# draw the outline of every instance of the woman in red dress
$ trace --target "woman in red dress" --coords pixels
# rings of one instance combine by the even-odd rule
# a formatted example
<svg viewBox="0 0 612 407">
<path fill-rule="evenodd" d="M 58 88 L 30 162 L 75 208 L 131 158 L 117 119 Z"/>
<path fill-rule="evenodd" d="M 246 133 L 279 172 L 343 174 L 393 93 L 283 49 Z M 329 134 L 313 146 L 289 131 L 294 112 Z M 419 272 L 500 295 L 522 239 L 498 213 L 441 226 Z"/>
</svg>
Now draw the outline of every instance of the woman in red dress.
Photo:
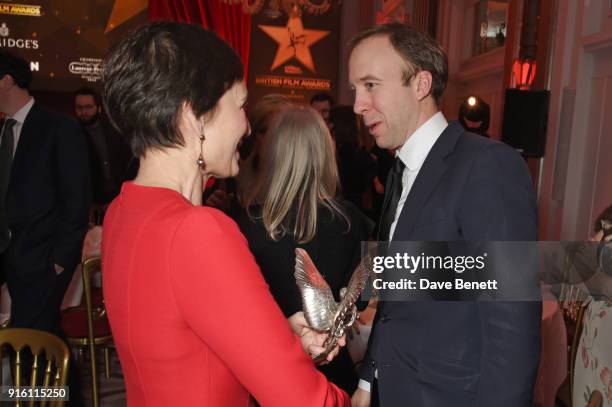
<svg viewBox="0 0 612 407">
<path fill-rule="evenodd" d="M 198 26 L 164 22 L 142 27 L 120 42 L 107 59 L 104 70 L 104 93 L 106 110 L 118 130 L 128 138 L 134 154 L 140 158 L 140 169 L 134 181 L 126 183 L 106 214 L 103 232 L 103 276 L 106 307 L 125 378 L 129 406 L 248 406 L 253 404 L 252 396 L 263 406 L 349 406 L 350 398 L 317 371 L 307 353 L 319 353 L 323 337 L 308 329 L 303 320 L 290 327 L 274 300 L 236 224 L 218 210 L 201 206 L 202 185 L 210 176 L 223 177 L 234 176 L 239 171 L 237 148 L 242 137 L 248 134 L 249 126 L 243 110 L 247 94 L 242 78 L 242 66 L 236 54 L 218 37 Z"/>
</svg>

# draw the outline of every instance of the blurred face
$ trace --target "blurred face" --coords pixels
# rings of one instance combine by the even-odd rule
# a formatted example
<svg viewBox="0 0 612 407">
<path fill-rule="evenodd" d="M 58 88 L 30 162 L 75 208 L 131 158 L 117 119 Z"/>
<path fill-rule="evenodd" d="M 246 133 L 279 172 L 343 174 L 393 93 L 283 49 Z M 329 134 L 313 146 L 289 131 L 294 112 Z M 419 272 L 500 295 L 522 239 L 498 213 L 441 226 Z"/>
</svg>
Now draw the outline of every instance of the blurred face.
<svg viewBox="0 0 612 407">
<path fill-rule="evenodd" d="M 407 64 L 395 50 L 386 36 L 374 36 L 364 40 L 353 50 L 349 59 L 349 83 L 355 93 L 354 108 L 355 113 L 361 115 L 365 124 L 379 147 L 386 149 L 393 149 L 401 147 L 409 136 L 418 128 L 419 106 L 419 101 L 412 78 L 410 86 L 404 85 L 403 72 Z"/>
<path fill-rule="evenodd" d="M 328 127 L 329 129 L 330 125 L 329 117 L 330 115 L 331 106 L 330 101 L 326 100 L 324 101 L 316 101 L 312 102 L 311 107 L 317 111 L 321 115 Z"/>
<path fill-rule="evenodd" d="M 75 98 L 75 115 L 79 122 L 84 125 L 92 125 L 97 121 L 98 115 L 100 112 L 100 107 L 96 103 L 94 97 L 90 95 L 77 95 Z"/>
<path fill-rule="evenodd" d="M 6 74 L 0 77 L 0 113 L 7 114 L 10 107 L 10 91 L 15 85 L 13 78 L 10 75 Z"/>
<path fill-rule="evenodd" d="M 211 119 L 205 126 L 205 140 L 203 148 L 206 173 L 219 178 L 231 177 L 237 175 L 239 170 L 238 162 L 239 158 L 238 148 L 242 139 L 249 134 L 250 129 L 244 109 L 247 97 L 247 91 L 243 82 L 237 82 L 224 94 L 217 104 L 214 114 Z"/>
</svg>

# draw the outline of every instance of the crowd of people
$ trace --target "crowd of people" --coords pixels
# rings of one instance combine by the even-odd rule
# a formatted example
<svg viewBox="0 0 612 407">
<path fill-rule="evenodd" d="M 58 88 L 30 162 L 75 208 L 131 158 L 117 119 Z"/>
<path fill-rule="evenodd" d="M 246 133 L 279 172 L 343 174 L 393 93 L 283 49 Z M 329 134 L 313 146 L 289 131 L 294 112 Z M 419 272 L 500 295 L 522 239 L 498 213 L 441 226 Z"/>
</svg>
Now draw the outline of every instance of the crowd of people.
<svg viewBox="0 0 612 407">
<path fill-rule="evenodd" d="M 349 79 L 355 94 L 354 106 L 336 106 L 328 94 L 316 94 L 308 106 L 296 105 L 282 95 L 269 94 L 246 112 L 247 95 L 240 58 L 219 36 L 196 25 L 160 21 L 141 27 L 121 40 L 105 59 L 102 98 L 94 89 L 82 88 L 74 93 L 75 120 L 43 108 L 28 94 L 32 76 L 25 60 L 0 50 L 0 111 L 4 113 L 0 143 L 0 265 L 12 299 L 11 326 L 40 329 L 62 337 L 60 304 L 80 257 L 84 236 L 90 225 L 103 223 L 102 256 L 105 303 L 125 381 L 128 405 L 275 406 L 531 406 L 540 350 L 541 303 L 533 302 L 379 302 L 366 353 L 357 370 L 345 347 L 345 337 L 319 367 L 311 359 L 320 353 L 327 335 L 308 326 L 294 277 L 295 248 L 306 248 L 337 300 L 362 256 L 362 241 L 537 241 L 537 207 L 529 171 L 520 155 L 505 144 L 467 132 L 457 121 L 448 122 L 438 106 L 448 79 L 447 55 L 428 35 L 401 23 L 382 24 L 361 32 L 350 44 Z M 71 404 L 79 405 L 77 369 L 71 369 Z"/>
</svg>

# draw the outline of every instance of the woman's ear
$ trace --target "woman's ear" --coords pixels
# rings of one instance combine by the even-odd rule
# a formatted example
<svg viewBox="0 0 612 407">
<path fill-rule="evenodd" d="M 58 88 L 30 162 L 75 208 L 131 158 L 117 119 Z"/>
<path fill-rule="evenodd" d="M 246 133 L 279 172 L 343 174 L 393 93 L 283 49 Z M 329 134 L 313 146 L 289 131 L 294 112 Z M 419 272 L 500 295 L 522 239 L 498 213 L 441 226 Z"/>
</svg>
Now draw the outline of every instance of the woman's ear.
<svg viewBox="0 0 612 407">
<path fill-rule="evenodd" d="M 190 140 L 187 139 L 188 136 L 194 136 L 198 139 L 201 134 L 203 127 L 203 118 L 197 119 L 191 107 L 191 105 L 184 101 L 179 111 L 178 116 L 179 128 L 183 137 L 185 142 L 189 144 Z"/>
</svg>

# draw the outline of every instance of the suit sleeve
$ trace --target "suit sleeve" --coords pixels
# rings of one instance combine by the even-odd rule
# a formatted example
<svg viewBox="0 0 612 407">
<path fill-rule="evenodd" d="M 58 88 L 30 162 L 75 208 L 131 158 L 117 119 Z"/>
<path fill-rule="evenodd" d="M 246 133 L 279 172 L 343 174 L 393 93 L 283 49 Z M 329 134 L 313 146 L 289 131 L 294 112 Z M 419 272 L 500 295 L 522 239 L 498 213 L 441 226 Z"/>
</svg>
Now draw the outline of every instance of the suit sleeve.
<svg viewBox="0 0 612 407">
<path fill-rule="evenodd" d="M 173 240 L 170 268 L 173 272 L 173 286 L 178 309 L 190 326 L 225 364 L 262 406 L 350 406 L 350 400 L 346 394 L 331 383 L 316 369 L 311 360 L 304 352 L 299 339 L 291 330 L 286 320 L 270 293 L 244 238 L 240 233 L 235 223 L 217 211 L 199 207 L 183 221 Z"/>
<path fill-rule="evenodd" d="M 481 152 L 470 173 L 459 209 L 458 215 L 460 226 L 466 241 L 531 241 L 537 239 L 537 212 L 535 196 L 527 167 L 520 156 L 505 145 L 496 144 Z M 506 407 L 531 405 L 534 384 L 538 368 L 540 345 L 541 303 L 522 301 L 507 302 L 499 301 L 480 301 L 479 308 L 483 346 L 481 358 L 483 364 L 480 377 L 478 405 L 487 406 L 492 405 Z M 520 265 L 520 254 L 517 258 Z"/>
<path fill-rule="evenodd" d="M 60 212 L 59 219 L 59 226 L 56 232 L 56 241 L 53 254 L 53 259 L 55 263 L 69 270 L 74 268 L 80 260 L 83 241 L 88 225 L 90 197 L 90 186 L 88 152 L 85 137 L 77 122 L 67 117 L 57 116 L 56 155 L 55 169 L 56 173 L 57 197 Z"/>
<path fill-rule="evenodd" d="M 370 334 L 368 338 L 368 342 L 365 354 L 359 369 L 359 375 L 360 381 L 364 381 L 370 385 L 374 382 L 376 366 L 375 368 L 374 360 L 371 355 L 372 344 L 371 343 L 373 339 L 375 330 L 378 325 L 377 321 L 378 319 L 378 308 L 372 322 L 372 326 Z"/>
<path fill-rule="evenodd" d="M 349 255 L 351 260 L 350 264 L 345 273 L 342 284 L 343 287 L 347 287 L 355 269 L 360 263 L 362 259 L 362 243 L 368 241 L 375 225 L 373 221 L 364 214 L 350 201 L 342 201 L 342 205 L 348 217 L 350 228 L 347 238 L 351 242 L 353 242 L 352 251 Z M 370 299 L 368 293 L 364 292 L 358 299 L 356 303 L 357 310 L 361 312 L 367 308 Z"/>
</svg>

